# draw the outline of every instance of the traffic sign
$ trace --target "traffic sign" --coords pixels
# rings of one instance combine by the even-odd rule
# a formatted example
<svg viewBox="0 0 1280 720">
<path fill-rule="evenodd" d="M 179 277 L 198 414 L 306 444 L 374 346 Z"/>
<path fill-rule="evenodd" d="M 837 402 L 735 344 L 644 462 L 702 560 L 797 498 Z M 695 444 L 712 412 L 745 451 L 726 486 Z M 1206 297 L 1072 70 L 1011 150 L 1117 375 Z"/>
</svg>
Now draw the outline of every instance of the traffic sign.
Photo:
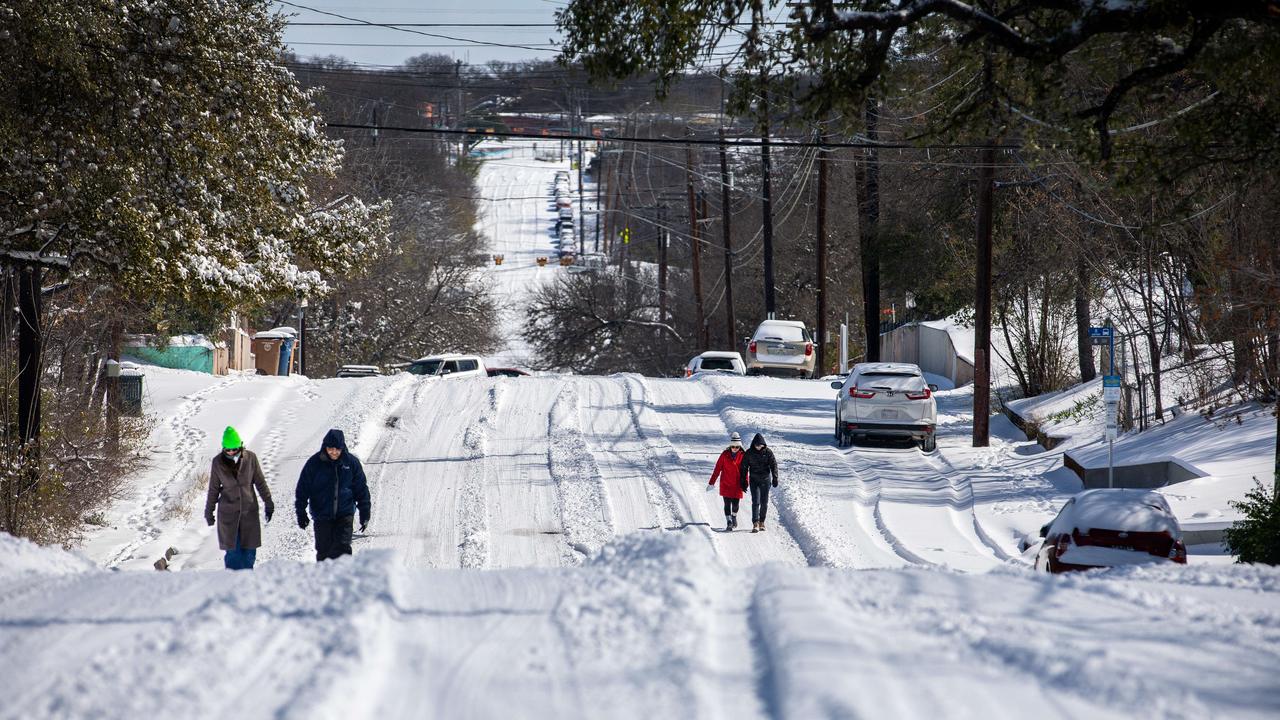
<svg viewBox="0 0 1280 720">
<path fill-rule="evenodd" d="M 1097 327 L 1092 325 L 1089 329 L 1089 337 L 1110 337 L 1114 335 L 1114 328 L 1110 326 Z"/>
</svg>

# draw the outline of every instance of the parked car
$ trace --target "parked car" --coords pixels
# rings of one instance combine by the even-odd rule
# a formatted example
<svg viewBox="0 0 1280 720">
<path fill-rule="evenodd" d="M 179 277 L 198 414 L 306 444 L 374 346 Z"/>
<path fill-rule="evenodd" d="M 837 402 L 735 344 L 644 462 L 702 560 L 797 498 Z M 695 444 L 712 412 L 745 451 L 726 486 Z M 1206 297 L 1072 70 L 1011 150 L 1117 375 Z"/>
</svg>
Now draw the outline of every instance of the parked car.
<svg viewBox="0 0 1280 720">
<path fill-rule="evenodd" d="M 745 360 L 748 375 L 772 374 L 791 374 L 810 379 L 814 374 L 815 357 L 813 341 L 803 322 L 778 320 L 766 320 L 759 325 L 748 344 Z"/>
<path fill-rule="evenodd" d="M 487 377 L 487 369 L 482 359 L 478 356 L 457 354 L 443 354 L 424 357 L 414 361 L 408 366 L 407 370 L 410 374 L 456 378 L 469 377 Z"/>
<path fill-rule="evenodd" d="M 1035 551 L 1034 563 L 1037 569 L 1053 573 L 1140 564 L 1167 562 L 1185 564 L 1187 556 L 1180 526 L 1164 495 L 1148 490 L 1122 489 L 1094 489 L 1081 492 L 1069 500 L 1054 520 L 1041 528 L 1039 546 Z M 1020 543 L 1024 552 L 1036 545 L 1029 538 Z"/>
<path fill-rule="evenodd" d="M 737 352 L 717 351 L 707 351 L 691 359 L 686 366 L 686 377 L 690 377 L 696 373 L 703 372 L 712 372 L 739 375 L 746 375 L 746 367 L 741 355 Z"/>
<path fill-rule="evenodd" d="M 920 443 L 922 451 L 931 452 L 936 449 L 936 401 L 932 394 L 938 387 L 928 384 L 918 365 L 904 363 L 862 363 L 854 366 L 845 380 L 833 380 L 830 386 L 838 391 L 835 410 L 835 433 L 838 446 L 844 447 L 859 439 L 871 437 L 907 439 Z"/>
<path fill-rule="evenodd" d="M 530 373 L 518 368 L 487 368 L 487 375 L 490 377 L 523 377 L 530 376 Z"/>
<path fill-rule="evenodd" d="M 336 373 L 336 377 L 371 377 L 381 375 L 381 371 L 377 366 L 348 364 L 340 367 Z"/>
</svg>

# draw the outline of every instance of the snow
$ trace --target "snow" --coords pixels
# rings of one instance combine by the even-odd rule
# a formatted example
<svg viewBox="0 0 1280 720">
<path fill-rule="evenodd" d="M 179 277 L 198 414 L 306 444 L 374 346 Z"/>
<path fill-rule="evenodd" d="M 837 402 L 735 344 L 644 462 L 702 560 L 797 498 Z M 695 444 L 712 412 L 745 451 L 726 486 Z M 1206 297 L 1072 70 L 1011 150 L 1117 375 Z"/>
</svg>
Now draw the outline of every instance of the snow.
<svg viewBox="0 0 1280 720">
<path fill-rule="evenodd" d="M 1097 489 L 1084 492 L 1076 496 L 1072 508 L 1055 522 L 1055 531 L 1068 532 L 1076 528 L 1086 535 L 1094 528 L 1135 532 L 1167 532 L 1176 538 L 1180 535 L 1167 501 L 1160 493 L 1138 490 L 1114 489 Z"/>
<path fill-rule="evenodd" d="M 1047 452 L 997 415 L 989 448 L 971 447 L 973 388 L 938 385 L 938 452 L 888 442 L 836 449 L 832 439 L 835 394 L 828 382 L 723 376 L 660 380 L 636 375 L 442 379 L 409 375 L 334 379 L 203 374 L 148 366 L 144 409 L 155 428 L 129 486 L 74 553 L 0 536 L 0 718 L 125 717 L 640 717 L 1097 717 L 1271 717 L 1280 702 L 1280 569 L 1232 565 L 1229 555 L 1192 555 L 1188 566 L 1163 563 L 1065 576 L 1038 575 L 1016 547 L 1082 489 L 1057 452 Z M 512 151 L 482 162 L 478 185 L 489 202 L 480 227 L 505 262 L 488 270 L 503 307 L 501 364 L 523 364 L 529 352 L 517 335 L 528 293 L 559 271 L 533 262 L 550 251 L 549 187 L 563 163 L 534 161 L 532 143 L 484 143 Z M 355 557 L 314 564 L 311 535 L 294 524 L 289 500 L 300 469 L 330 427 L 342 428 L 368 474 L 373 508 L 371 526 L 354 538 Z M 225 425 L 233 425 L 260 459 L 277 506 L 254 572 L 225 572 L 215 535 L 203 522 L 204 477 Z M 765 533 L 725 532 L 721 498 L 703 488 L 731 432 L 764 433 L 780 464 Z M 1152 433 L 1152 452 L 1186 452 L 1217 478 L 1242 473 L 1226 436 L 1262 448 L 1264 409 L 1240 411 L 1241 421 L 1184 417 Z M 1229 492 L 1206 479 L 1161 490 L 1179 517 L 1223 512 Z M 150 570 L 169 548 L 171 573 Z"/>
<path fill-rule="evenodd" d="M 1270 718 L 1280 697 L 1273 675 L 1280 664 L 1280 572 L 1273 568 L 1140 567 L 1054 578 L 1015 568 L 979 576 L 923 569 L 854 571 L 777 565 L 736 568 L 720 563 L 703 533 L 640 532 L 611 542 L 581 568 L 476 572 L 403 566 L 388 552 L 369 552 L 323 564 L 272 561 L 252 572 L 110 573 L 88 568 L 75 574 L 0 572 L 2 717 L 421 717 L 425 707 L 453 717 L 570 718 L 609 717 L 827 717 Z"/>
</svg>

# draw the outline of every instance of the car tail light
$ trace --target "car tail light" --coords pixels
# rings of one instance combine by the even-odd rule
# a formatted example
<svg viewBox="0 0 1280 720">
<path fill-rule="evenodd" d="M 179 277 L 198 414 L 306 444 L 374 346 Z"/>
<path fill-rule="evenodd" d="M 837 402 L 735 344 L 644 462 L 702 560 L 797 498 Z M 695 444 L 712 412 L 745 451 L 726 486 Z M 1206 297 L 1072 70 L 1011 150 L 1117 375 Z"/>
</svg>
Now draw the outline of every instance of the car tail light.
<svg viewBox="0 0 1280 720">
<path fill-rule="evenodd" d="M 850 397 L 861 399 L 869 399 L 874 397 L 876 393 L 874 391 L 860 390 L 856 385 L 849 388 L 849 393 Z"/>
<path fill-rule="evenodd" d="M 1055 557 L 1060 558 L 1066 553 L 1070 546 L 1071 542 L 1071 536 L 1068 534 L 1063 534 L 1059 536 L 1055 545 Z"/>
<path fill-rule="evenodd" d="M 754 340 L 749 343 L 748 349 L 750 353 L 755 354 L 757 351 L 757 344 Z"/>
<path fill-rule="evenodd" d="M 805 353 L 805 357 L 813 355 L 814 347 L 812 343 L 806 343 L 805 349 Z"/>
<path fill-rule="evenodd" d="M 1185 546 L 1182 540 L 1175 540 L 1171 547 L 1168 555 L 1169 559 L 1176 563 L 1182 564 L 1186 564 L 1187 560 L 1187 554 Z"/>
<path fill-rule="evenodd" d="M 905 394 L 906 399 L 911 400 L 923 400 L 931 398 L 931 390 L 926 386 L 922 391 L 916 392 L 907 391 Z"/>
<path fill-rule="evenodd" d="M 692 376 L 693 372 L 691 369 L 686 369 L 686 372 L 685 377 L 687 378 Z"/>
</svg>

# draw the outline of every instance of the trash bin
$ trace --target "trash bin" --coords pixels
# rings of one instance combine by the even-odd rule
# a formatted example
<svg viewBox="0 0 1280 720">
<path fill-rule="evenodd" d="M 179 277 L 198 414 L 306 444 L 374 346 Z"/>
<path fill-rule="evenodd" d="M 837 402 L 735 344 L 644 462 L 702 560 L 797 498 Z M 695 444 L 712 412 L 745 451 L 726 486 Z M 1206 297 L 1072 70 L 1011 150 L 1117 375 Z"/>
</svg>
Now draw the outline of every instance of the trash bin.
<svg viewBox="0 0 1280 720">
<path fill-rule="evenodd" d="M 119 378 L 120 402 L 120 413 L 126 416 L 137 417 L 142 416 L 143 381 L 143 374 L 122 374 Z"/>
<path fill-rule="evenodd" d="M 291 337 L 284 337 L 281 342 L 277 375 L 282 376 L 288 376 L 290 373 L 293 349 L 295 342 L 295 338 Z"/>
</svg>

